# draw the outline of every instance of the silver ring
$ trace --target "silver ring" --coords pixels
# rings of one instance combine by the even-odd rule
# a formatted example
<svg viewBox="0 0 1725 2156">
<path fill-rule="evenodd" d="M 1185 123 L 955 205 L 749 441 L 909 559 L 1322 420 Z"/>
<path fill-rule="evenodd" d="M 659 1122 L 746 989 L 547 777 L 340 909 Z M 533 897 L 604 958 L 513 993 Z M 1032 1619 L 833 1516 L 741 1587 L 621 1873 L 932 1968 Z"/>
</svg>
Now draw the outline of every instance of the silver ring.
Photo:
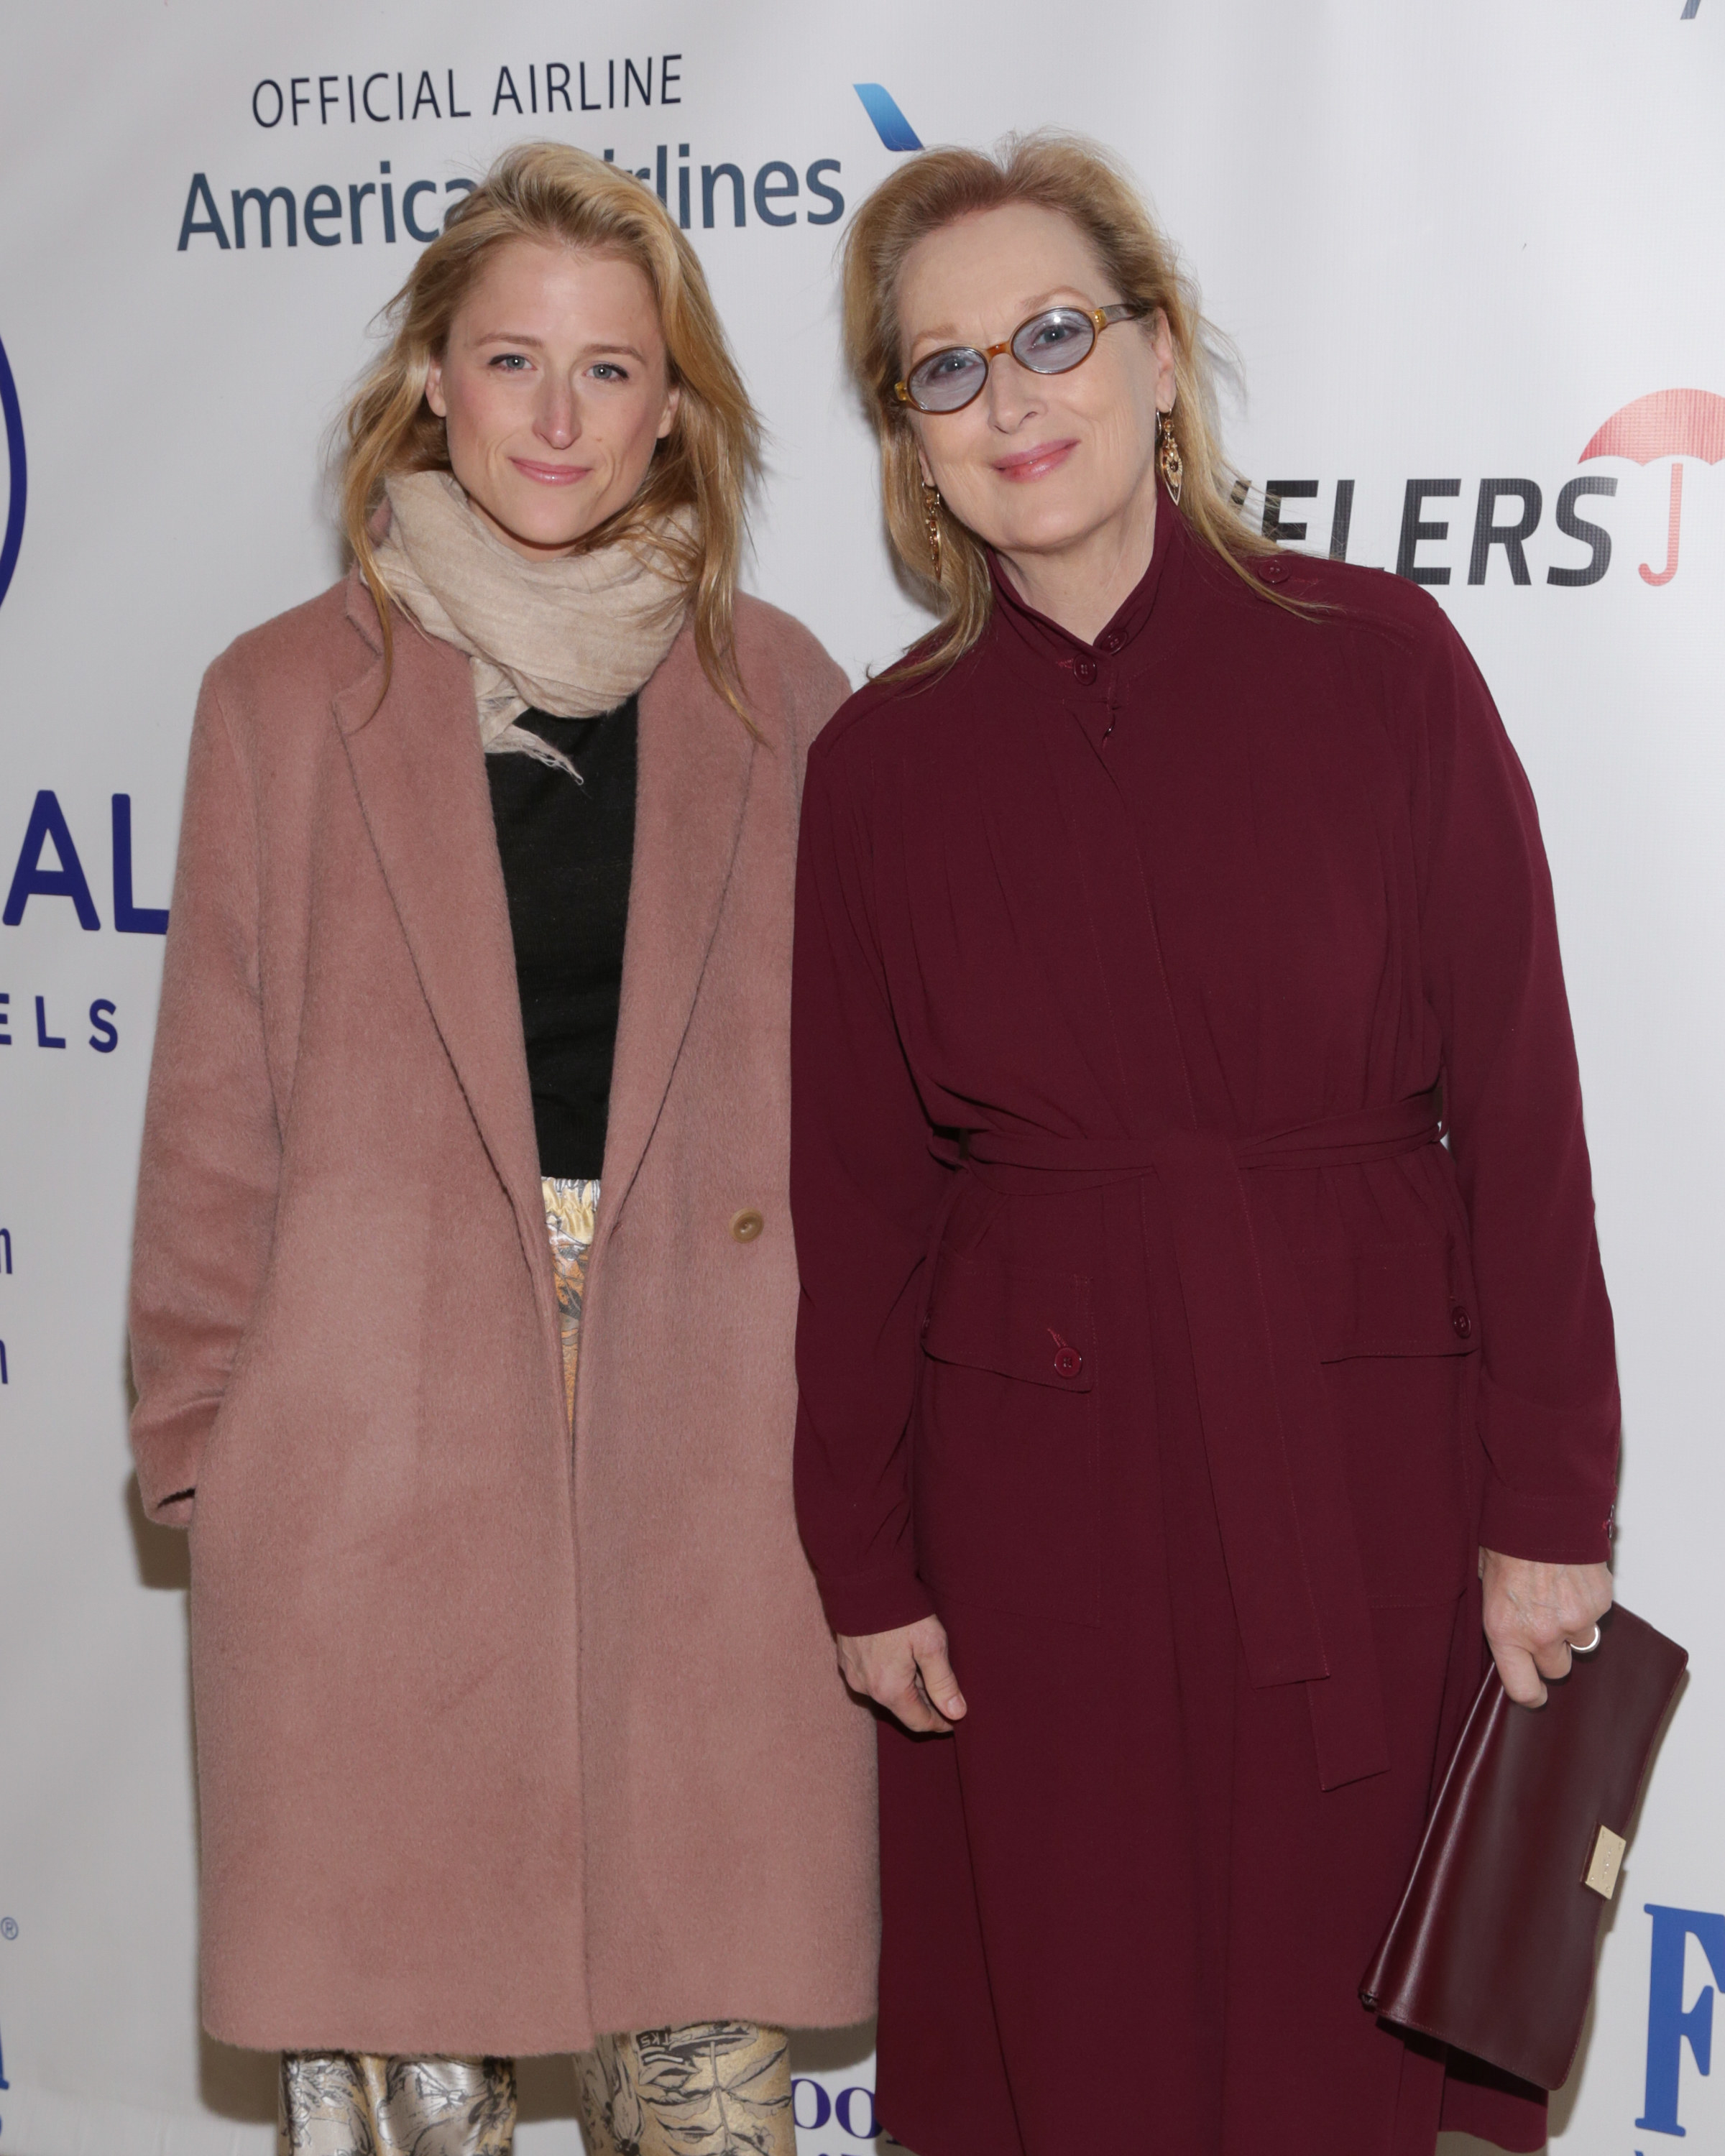
<svg viewBox="0 0 1725 2156">
<path fill-rule="evenodd" d="M 1592 1638 L 1585 1645 L 1579 1645 L 1570 1642 L 1572 1655 L 1578 1656 L 1588 1655 L 1595 1650 L 1600 1643 L 1602 1635 L 1600 1627 L 1597 1622 L 1594 1626 Z"/>
</svg>

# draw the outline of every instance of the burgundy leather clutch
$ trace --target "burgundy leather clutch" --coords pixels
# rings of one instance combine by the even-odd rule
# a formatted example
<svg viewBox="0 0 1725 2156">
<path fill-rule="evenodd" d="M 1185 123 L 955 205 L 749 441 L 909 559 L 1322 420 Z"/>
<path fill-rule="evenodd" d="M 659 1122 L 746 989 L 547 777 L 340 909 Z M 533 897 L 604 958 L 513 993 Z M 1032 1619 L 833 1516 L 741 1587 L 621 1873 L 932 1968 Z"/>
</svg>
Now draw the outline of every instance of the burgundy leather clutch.
<svg viewBox="0 0 1725 2156">
<path fill-rule="evenodd" d="M 1479 1692 L 1446 1775 L 1399 1907 L 1360 1989 L 1363 2005 L 1388 2020 L 1437 2039 L 1547 2090 L 1562 2086 L 1574 2063 L 1593 1984 L 1599 1922 L 1615 1891 L 1628 1834 L 1656 1738 L 1688 1661 L 1686 1650 L 1619 1604 L 1601 1622 L 1599 1644 L 1549 1690 L 1545 1707 L 1529 1711 L 1511 1702 L 1493 1669 Z"/>
</svg>

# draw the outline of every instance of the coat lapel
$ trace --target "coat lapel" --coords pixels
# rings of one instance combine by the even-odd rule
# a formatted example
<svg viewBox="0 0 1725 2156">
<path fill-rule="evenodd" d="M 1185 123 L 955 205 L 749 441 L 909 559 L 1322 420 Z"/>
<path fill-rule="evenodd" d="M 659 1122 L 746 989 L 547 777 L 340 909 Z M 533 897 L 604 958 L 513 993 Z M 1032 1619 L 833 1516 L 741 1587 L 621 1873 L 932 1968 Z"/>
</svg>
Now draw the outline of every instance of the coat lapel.
<svg viewBox="0 0 1725 2156">
<path fill-rule="evenodd" d="M 375 610 L 357 572 L 349 578 L 347 612 L 371 653 L 358 677 L 335 697 L 335 709 L 363 815 L 431 1014 L 491 1162 L 513 1204 L 525 1255 L 546 1322 L 555 1331 L 552 1282 L 510 925 L 467 660 L 397 615 L 392 676 L 382 704 L 382 665 Z"/>
<path fill-rule="evenodd" d="M 742 832 L 754 741 L 701 671 L 691 631 L 685 627 L 640 696 L 636 826 L 620 1009 L 603 1172 L 603 1243 L 626 1199 L 660 1112 L 716 928 Z"/>
</svg>

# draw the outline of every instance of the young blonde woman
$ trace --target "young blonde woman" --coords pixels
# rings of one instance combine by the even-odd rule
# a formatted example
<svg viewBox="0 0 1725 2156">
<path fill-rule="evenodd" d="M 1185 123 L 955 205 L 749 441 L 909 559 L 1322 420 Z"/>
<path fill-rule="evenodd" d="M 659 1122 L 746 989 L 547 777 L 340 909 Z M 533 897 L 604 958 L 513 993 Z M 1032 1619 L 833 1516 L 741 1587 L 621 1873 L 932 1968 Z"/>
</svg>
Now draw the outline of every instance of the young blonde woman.
<svg viewBox="0 0 1725 2156">
<path fill-rule="evenodd" d="M 1432 1791 L 1491 1650 L 1513 1697 L 1537 1704 L 1607 1609 L 1618 1393 L 1550 886 L 1529 790 L 1480 675 L 1435 605 L 1405 583 L 1250 541 L 1229 506 L 1194 300 L 1136 190 L 1093 146 L 1056 137 L 907 159 L 860 209 L 846 241 L 850 356 L 879 430 L 890 531 L 941 616 L 926 645 L 855 697 L 810 757 L 796 936 L 793 1188 L 803 1286 L 798 1508 L 848 1676 L 905 1725 L 881 1720 L 880 2117 L 922 2156 L 1431 2156 L 1440 2126 L 1542 2148 L 1541 2092 L 1372 2020 L 1356 1990 L 1413 1860 Z"/>
<path fill-rule="evenodd" d="M 242 638 L 210 669 L 197 714 L 139 1191 L 132 1322 L 138 1473 L 151 1517 L 189 1527 L 202 1846 L 203 2018 L 218 2038 L 282 2051 L 285 2150 L 501 2152 L 513 2129 L 513 2055 L 578 2052 L 590 2149 L 793 2156 L 785 2027 L 848 2023 L 870 2010 L 874 1972 L 871 1734 L 840 1684 L 791 1512 L 795 1270 L 788 1207 L 788 1000 L 793 853 L 803 754 L 845 684 L 803 629 L 734 589 L 757 429 L 692 251 L 649 189 L 571 148 L 516 150 L 458 208 L 395 301 L 393 339 L 351 407 L 344 502 L 354 570 L 332 590 Z"/>
</svg>

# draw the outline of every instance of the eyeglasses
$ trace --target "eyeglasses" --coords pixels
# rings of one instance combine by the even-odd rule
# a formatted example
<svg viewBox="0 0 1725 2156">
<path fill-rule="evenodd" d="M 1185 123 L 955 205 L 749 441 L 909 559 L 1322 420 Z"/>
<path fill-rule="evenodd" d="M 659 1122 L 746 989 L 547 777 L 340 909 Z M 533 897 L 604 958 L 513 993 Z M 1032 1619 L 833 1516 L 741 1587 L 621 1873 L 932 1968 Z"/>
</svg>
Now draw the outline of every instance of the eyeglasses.
<svg viewBox="0 0 1725 2156">
<path fill-rule="evenodd" d="M 1091 311 L 1060 306 L 1041 312 L 1020 325 L 1009 339 L 988 347 L 957 346 L 944 348 L 923 358 L 893 389 L 897 398 L 926 413 L 950 413 L 965 408 L 983 392 L 992 358 L 1009 351 L 1019 363 L 1034 374 L 1050 375 L 1072 371 L 1091 355 L 1103 329 L 1115 322 L 1140 319 L 1152 311 L 1147 302 L 1117 303 Z"/>
</svg>

